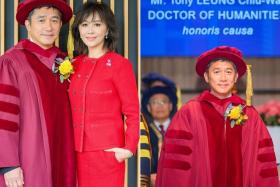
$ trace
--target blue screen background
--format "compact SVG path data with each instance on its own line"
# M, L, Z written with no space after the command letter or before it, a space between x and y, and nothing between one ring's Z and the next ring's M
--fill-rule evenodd
M226 45L238 47L243 52L244 56L251 57L280 57L280 20L219 20L215 17L209 20L202 20L197 17L196 20L148 20L148 10L187 10L195 10L197 15L200 11L215 10L213 11L224 10L280 10L280 5L242 5L237 4L231 5L205 5L201 6L194 4L190 7L183 5L171 5L169 1L166 0L166 4L158 5L151 5L151 1L147 0L141 0L141 56L145 57L168 56L172 57L181 56L198 56L203 52L219 45ZM252 27L254 31L252 35L225 35L221 34L217 35L182 35L183 26L192 27L219 27L221 33L223 28L228 27Z

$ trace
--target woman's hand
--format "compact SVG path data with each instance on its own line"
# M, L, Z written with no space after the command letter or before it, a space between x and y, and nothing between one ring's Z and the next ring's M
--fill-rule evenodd
M121 148L116 148L118 147L114 148L113 148L105 150L105 151L110 152L114 152L115 154L116 160L119 162L121 162L125 160L126 159L130 158L133 154L132 152L127 149Z
M5 173L4 176L5 183L7 187L23 187L24 182L23 173L22 169L19 167L17 168L16 168L10 171Z

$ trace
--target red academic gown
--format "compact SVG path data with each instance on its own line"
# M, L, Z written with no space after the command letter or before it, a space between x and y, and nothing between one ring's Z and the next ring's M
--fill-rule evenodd
M114 52L109 52L97 59L93 59L83 55L78 57L75 62L75 72L71 79L70 90L69 92L73 117L75 140L75 149L77 153L78 175L79 187L90 186L99 187L123 187L124 183L124 162L120 163L116 160L113 152L106 152L103 150L115 147L125 148L135 153L139 137L139 103L136 83L131 63L126 59Z
M45 50L28 40L23 40L0 57L0 138L1 142L0 157L0 167L13 167L20 166L23 170L25 187L73 187L76 185L75 178L75 172L74 145L71 116L70 105L67 92L67 83L61 84L58 75L52 73L51 68L55 58L60 54L60 50L55 47ZM3 174L0 177L0 186L5 187L4 183Z
M210 91L206 91L183 106L173 119L166 134L161 154L156 184L157 187L168 187L172 186L181 187L246 187L278 187L278 175L276 167L276 161L271 138L265 126L256 110L252 107L245 107L245 112L249 119L241 126L230 127L228 120L224 121L224 114L227 107L231 102L234 106L240 104L244 105L245 103L241 98L235 95L229 98L221 100L210 94Z

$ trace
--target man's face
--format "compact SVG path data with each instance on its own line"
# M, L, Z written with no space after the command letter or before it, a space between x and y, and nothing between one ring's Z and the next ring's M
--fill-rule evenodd
M160 94L155 94L150 98L148 106L148 110L153 118L155 120L160 121L164 121L168 119L171 111L172 111L172 104L167 96L164 94L158 93Z
M41 8L36 8L31 16L30 20L26 20L25 23L30 39L35 43L41 47L45 49L52 47L56 39L58 38L61 26L62 26L61 16L60 12L56 8L48 7L43 7Z
M238 75L232 62L228 61L216 61L211 63L209 69L204 74L205 81L209 84L211 91L212 94L221 99L225 98L231 95L231 91L234 86L235 82L237 81Z

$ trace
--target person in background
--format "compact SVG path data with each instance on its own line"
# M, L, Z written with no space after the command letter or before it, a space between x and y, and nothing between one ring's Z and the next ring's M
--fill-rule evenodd
M279 183L275 155L272 140L264 124L255 108L249 104L251 100L247 99L247 103L237 95L231 93L231 91L236 81L244 75L246 71L246 64L239 49L227 46L220 46L205 52L197 59L196 66L196 71L199 76L204 77L205 81L209 84L210 89L203 92L198 96L192 99L179 110L174 117L166 133L160 158L156 183L156 187L171 187L169 186L183 187L187 186L200 187L204 186L211 187L278 187Z
M24 25L27 29L29 38L21 41L0 57L0 138L1 142L0 157L0 187L37 187L41 186L48 187L76 187L76 178L74 146L70 104L67 92L68 86L67 81L61 84L59 74L53 74L52 67L57 58L64 58L66 55L53 45L59 34L62 24L68 22L72 16L72 10L63 0L24 0L19 5L17 9L16 18L19 24Z
M173 81L166 77L158 73L152 72L147 74L142 77L142 81L143 91L150 88L157 86L167 86L176 92L176 85Z
M172 102L176 103L175 104L170 114L170 118L171 117L176 113L178 106L178 102L181 102L176 85L173 81L166 77L160 74L154 72L146 74L142 78L142 96L143 94L142 101L142 112L144 116L148 123L149 123L154 120L149 118L151 118L151 114L150 113L147 109L147 103L146 103L143 106L143 101L144 93L148 90L154 87L167 87L169 96L170 95L172 95ZM146 98L145 101L145 102L147 102ZM149 93L149 91L146 92ZM154 89L157 90L159 89Z
M162 142L164 138L165 133L170 123L172 116L176 110L177 98L174 92L169 87L165 86L156 86L148 89L144 91L142 99L142 110L145 115L145 118L148 119L149 138L150 140L152 153L151 162L151 175L150 179L151 183L151 186L155 186L155 182L157 170L159 154L161 149Z
M77 13L72 28L75 43L75 47L79 55L74 61L75 72L72 77L69 92L73 117L75 140L75 147L77 158L77 169L78 183L79 187L86 187L90 186L99 187L124 187L125 160L131 157L135 152L137 147L139 136L139 103L136 82L133 71L132 65L129 60L116 53L117 35L117 27L114 15L109 6L105 3L93 2L89 2L84 4L83 8Z

